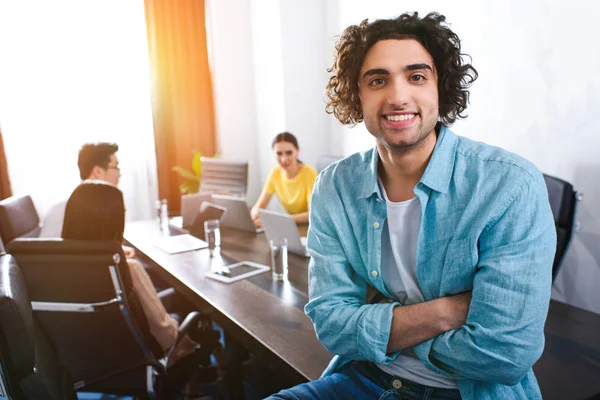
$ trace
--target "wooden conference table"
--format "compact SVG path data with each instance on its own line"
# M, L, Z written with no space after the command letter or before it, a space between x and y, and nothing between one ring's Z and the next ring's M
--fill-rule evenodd
M162 235L157 220L127 223L124 239L158 266L160 276L199 308L209 304L217 311L212 317L218 324L255 354L270 356L269 361L280 362L278 370L288 374L290 385L318 378L332 357L318 341L311 321L304 313L303 308L307 301L307 281L308 259L289 252L288 259L288 282L273 282L269 272L228 284L204 277L214 266L231 264L238 261L251 261L270 266L269 246L264 234L257 234L237 230L221 228L221 255L211 258L207 249L175 254L168 254L154 246ZM301 228L301 233L306 234L306 227Z
M153 245L163 235L156 220L127 223L125 237L128 242L155 264L162 278L179 291L199 308L210 304L216 311L213 318L230 334L256 354L266 357L276 364L277 370L287 375L290 385L318 378L332 357L317 340L312 323L302 310L308 299L307 275L308 271L308 259L289 253L289 282L273 282L269 272L228 284L203 277L215 266L231 264L238 261L250 261L270 265L269 249L265 235L229 229L221 229L221 255L211 258L207 249L169 255ZM546 325L546 346L542 358L535 364L534 369L545 399L586 399L600 392L600 315L552 301ZM301 234L306 235L306 227L300 227Z

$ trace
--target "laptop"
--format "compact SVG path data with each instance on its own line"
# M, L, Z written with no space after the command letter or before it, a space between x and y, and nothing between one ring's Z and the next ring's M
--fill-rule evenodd
M286 238L288 243L288 251L305 257L310 257L306 249L306 237L301 237L298 230L295 220L290 215L262 209L258 211L262 223L265 229L265 233L268 240L273 240Z
M187 194L181 196L181 206L182 226L184 229L188 229L193 226L195 220L197 216L199 209L203 202L211 202L211 193L203 193L201 194Z
M227 213L227 209L216 204L204 201L201 205L198 211L193 224L188 229L191 234L196 237L205 241L204 226L204 222L210 220L219 220L222 225L224 218Z
M223 195L213 194L212 197L212 203L218 205L227 209L227 213L222 222L222 226L251 232L259 233L265 230L261 228L257 229L252 220L249 209L244 198Z

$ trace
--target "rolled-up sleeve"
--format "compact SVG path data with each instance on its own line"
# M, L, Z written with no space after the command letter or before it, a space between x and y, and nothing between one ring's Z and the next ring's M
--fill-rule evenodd
M386 351L390 333L392 318L392 309L398 303L376 304L367 304L367 283L356 271L351 264L347 251L353 245L352 229L343 211L343 206L339 198L331 188L331 182L324 182L320 174L315 184L310 215L310 227L308 235L308 248L311 258L309 265L309 301L304 310L313 322L319 340L331 353L357 360L368 360L378 363L390 363L396 358L398 353L387 355Z
M514 192L500 214L490 222L479 238L479 259L473 283L472 298L466 323L461 329L449 331L415 346L415 353L431 370L458 378L463 378L514 385L521 381L542 353L544 345L544 326L550 299L552 265L556 247L556 232L544 182L541 173L524 182Z

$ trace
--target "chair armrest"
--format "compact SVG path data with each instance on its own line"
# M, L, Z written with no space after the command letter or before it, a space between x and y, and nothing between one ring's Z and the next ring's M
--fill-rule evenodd
M159 299L163 300L168 298L176 293L175 289L171 287L171 288L164 289L157 293Z
M167 368L170 364L169 361L171 357L183 339L189 331L197 326L198 322L202 316L202 313L198 311L194 311L189 313L179 327L178 336L175 343L170 347L166 354L164 358L164 364Z
M181 324L179 328L179 333L178 338L176 343L181 340L181 337L188 333L189 330L197 326L198 320L202 317L202 313L199 311L194 311L189 313Z

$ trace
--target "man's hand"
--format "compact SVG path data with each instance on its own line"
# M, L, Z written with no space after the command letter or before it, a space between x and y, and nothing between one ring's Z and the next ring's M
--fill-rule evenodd
M128 246L122 245L122 248L126 259L133 259L136 255L136 253L134 249Z
M438 299L440 302L442 320L445 331L457 329L465 325L469 310L469 308L472 296L472 292L464 292L459 294Z
M440 298L425 302L406 306L395 307L393 312L392 325L387 349L389 353L410 347L450 330L458 329L465 324L469 309L471 298L471 292L465 292L459 294Z

